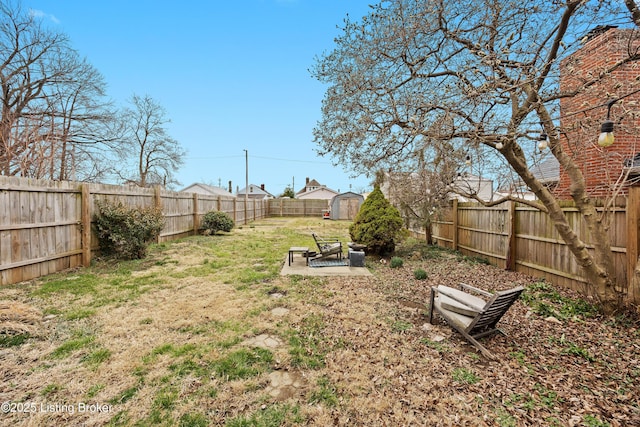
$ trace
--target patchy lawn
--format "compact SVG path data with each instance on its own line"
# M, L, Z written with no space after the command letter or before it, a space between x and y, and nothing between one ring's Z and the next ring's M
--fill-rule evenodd
M472 259L412 242L397 251L403 266L366 257L374 277L310 277L277 275L290 246L313 245L311 230L348 240L347 222L275 218L215 236L200 236L154 246L146 260L135 262L98 262L92 267L0 289L0 402L11 402L0 414L0 425L136 425L197 426L360 425L619 426L640 424L640 350L638 324L629 318L601 319L589 304L572 294L520 274L500 270ZM426 317L430 286L441 284L456 286L461 281L490 291L522 284L528 288L499 324L507 334L481 340L500 360L487 361L442 321L431 326Z

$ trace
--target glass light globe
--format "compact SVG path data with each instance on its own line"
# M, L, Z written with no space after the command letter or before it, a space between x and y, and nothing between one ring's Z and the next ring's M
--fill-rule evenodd
M599 136L598 141L598 145L602 147L607 147L611 146L614 142L615 138L613 132L602 132Z
M614 142L614 136L613 131L614 125L611 120L607 120L601 124L601 132L599 136L598 141L599 146L603 147L607 147L611 146Z

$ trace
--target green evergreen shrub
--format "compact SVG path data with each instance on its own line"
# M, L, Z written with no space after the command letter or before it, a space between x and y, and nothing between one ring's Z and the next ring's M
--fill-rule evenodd
M158 237L164 225L164 218L160 209L154 208L130 208L119 202L97 201L97 212L94 217L100 250L102 254L122 259L141 259L146 256L148 244Z
M234 221L227 213L216 211L209 211L204 215L201 226L202 226L202 229L211 234L214 235L219 231L229 232L233 229L234 225Z
M350 237L353 242L366 245L368 252L381 255L393 252L397 243L398 243L407 236L407 232L404 228L402 218L398 210L393 206L389 202L384 196L378 185L376 185L373 192L366 198L349 229Z
M424 280L428 278L426 271L423 269L416 269L414 272L414 278L418 280Z
M403 266L403 259L399 257L393 257L390 262L390 267L393 268L398 268Z

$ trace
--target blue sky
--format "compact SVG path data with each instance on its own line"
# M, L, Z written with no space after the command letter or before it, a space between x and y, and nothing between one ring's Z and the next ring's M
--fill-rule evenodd
M107 1L69 0L22 0L22 6L42 13L44 19L69 36L73 47L105 76L109 97L122 106L134 93L141 96L148 95L164 107L171 122L167 126L169 132L188 152L185 164L177 175L184 187L196 181L226 187L230 179L234 190L245 186L245 148L248 152L250 184L265 184L266 189L275 195L280 195L286 186L294 184L296 192L303 187L307 176L337 191L362 191L370 189L370 179L363 176L351 178L348 168L331 166L331 159L318 157L314 150L312 130L321 117L321 103L326 87L311 77L308 70L313 66L315 57L331 50L346 15L358 20L368 12L372 0L253 0L206 1L112 0Z

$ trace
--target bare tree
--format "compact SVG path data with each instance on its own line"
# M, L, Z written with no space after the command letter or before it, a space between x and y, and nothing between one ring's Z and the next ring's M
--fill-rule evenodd
M121 159L125 167L119 172L121 177L125 182L144 187L155 185L161 185L165 186L175 184L174 173L183 163L186 152L177 141L168 135L165 125L169 122L164 108L158 103L147 95L143 97L133 95L130 102L130 108L125 109L122 116L124 139L118 150Z
M67 66L71 71L66 80L59 82L47 89L47 104L49 108L49 131L45 136L50 147L54 147L57 154L52 168L52 179L66 180L70 179L93 180L103 175L97 172L105 166L101 158L117 138L113 131L115 117L111 103L106 100L105 83L101 74L92 66L84 60L70 58L72 62ZM54 170L57 175L53 175Z
M489 163L507 165L519 183L524 183L537 197L537 201L522 201L547 213L589 280L589 292L598 298L604 312L611 313L621 304L623 284L616 284L606 220L598 213L593 199L589 196L581 169L561 143L562 131L557 122L559 101L594 86L620 66L640 59L638 52L631 50L628 55L601 72L585 79L571 93L562 91L558 83L559 61L576 51L588 28L607 23L633 25L638 10L632 0L624 4L606 1L481 0L445 1L390 0L374 7L360 23L346 19L342 35L336 39L336 49L317 59L312 75L329 85L322 106L322 119L314 131L320 153L329 155L361 172L403 166L435 141L443 141L436 155L456 157L473 154L474 159L490 157ZM540 131L549 136L549 149L571 181L571 196L585 221L595 246L593 254L573 230L558 200L531 172L538 153L536 146ZM604 15L610 22L600 22Z
M59 58L73 54L65 35L47 30L34 16L21 10L19 6L3 1L0 5L0 127L0 171L6 175L19 174L25 163L21 156L30 152L31 143L39 144L38 131L34 133L32 115L42 113L44 90L50 84L64 78L69 71ZM26 131L20 132L22 126Z
M104 170L104 147L99 144L110 140L107 136L113 120L110 103L105 100L105 85L103 77L73 50L64 34L46 28L41 20L32 13L23 11L18 4L2 1L0 5L0 146L0 174L64 180L71 178L96 179L103 175L97 171ZM90 148L83 144L93 144Z
M377 173L375 181L392 204L398 208L408 228L413 229L421 229L425 231L427 241L431 244L431 228L433 221L441 219L444 212L449 206L451 192L461 180L461 175L458 171L457 166L461 160L457 155L442 157L438 154L446 150L440 141L432 141L428 146L416 152L417 158L413 159L407 158L401 169L399 165ZM427 167L425 163L425 155L431 157Z

